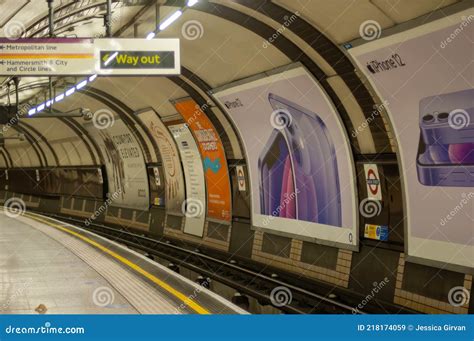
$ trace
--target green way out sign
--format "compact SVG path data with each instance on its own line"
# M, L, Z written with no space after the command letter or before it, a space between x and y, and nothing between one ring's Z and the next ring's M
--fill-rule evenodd
M175 66L175 53L172 51L122 51L115 53L118 51L100 51L101 67L103 69L129 69L133 70L146 69L173 69Z
M143 39L98 39L93 42L96 50L98 74L109 75L175 75L180 74L180 60L179 39L153 39L149 40Z

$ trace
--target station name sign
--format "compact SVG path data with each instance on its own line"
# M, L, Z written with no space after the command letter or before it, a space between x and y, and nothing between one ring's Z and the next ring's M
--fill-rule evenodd
M109 39L43 38L36 39L20 39L16 40L0 39L0 75L5 76L15 75L20 76L74 76L95 74L112 76L163 75L180 75L180 60L179 39L123 39L119 38Z

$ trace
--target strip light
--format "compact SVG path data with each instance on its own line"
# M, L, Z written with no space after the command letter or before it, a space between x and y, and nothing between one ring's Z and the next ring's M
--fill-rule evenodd
M65 96L64 93L60 93L62 94L57 95L55 99L55 102L59 102L64 99Z
M75 91L80 89L84 87L89 83L93 82L97 78L98 74L94 74L81 81L77 84L65 92L58 95L54 99L48 99L46 102L39 105L35 108L33 108L28 111L28 115L31 116L43 110L46 106L50 106L54 103L60 102L65 97L72 95ZM186 5L182 10L178 10L165 19L162 24L158 26L159 31L163 31L181 16L186 7L191 7L198 3L198 0L188 0ZM119 52L115 52L105 61L104 65L108 65L111 61L117 57L118 53ZM153 39L156 35L156 31L152 31L147 34L146 39L149 40Z
M85 80L82 81L76 85L76 89L78 90L84 87L87 83L88 82L86 78Z
M159 30L162 31L164 30L181 16L183 12L180 10L178 10L175 12L166 19L165 19L163 23L159 25Z
M155 32L151 32L147 35L146 39L149 40L153 39L156 35L156 34Z
M73 87L69 89L65 92L65 96L69 96L73 94L75 91L75 87Z

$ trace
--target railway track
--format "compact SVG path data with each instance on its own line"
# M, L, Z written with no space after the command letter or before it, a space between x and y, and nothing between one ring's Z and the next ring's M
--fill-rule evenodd
M271 304L285 313L294 314L313 314L317 313L358 314L386 312L407 313L414 313L410 310L402 309L398 306L377 302L371 302L373 306L365 311L354 308L365 298L361 295L356 295L348 290L336 290L332 287L319 286L313 282L309 283L300 278L296 281L289 281L280 270L267 269L265 273L254 268L256 264L246 260L229 258L224 260L211 254L206 250L198 250L175 245L172 240L168 238L164 241L116 227L112 227L92 223L85 227L84 220L43 212L38 213L73 224L134 249L138 250L152 258L157 257L168 261L178 266L182 266L211 279L233 288L242 294L250 296L258 300L262 304ZM319 294L308 288L310 286L322 292L330 292L326 295ZM278 292L272 295L273 290L280 291L282 302L276 299ZM291 284L299 281L303 286Z

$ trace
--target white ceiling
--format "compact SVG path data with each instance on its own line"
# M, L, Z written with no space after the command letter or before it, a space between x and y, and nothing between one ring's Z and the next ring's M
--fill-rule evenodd
M190 9L166 30L160 33L159 37L181 37L181 52L183 65L213 87L219 86L258 73L266 71L291 62L285 54L271 45L266 48L262 47L263 39L254 32L226 20L221 17ZM458 2L456 0L275 0L275 3L291 11L295 12L322 32L336 44L341 44L358 38L360 24L367 20L375 20L385 29ZM116 97L134 110L152 106L162 116L169 116L176 113L169 100L188 95L173 82L165 78L147 77L119 77L97 79L92 86ZM46 1L32 0L8 22L20 23L27 28L38 19L47 15ZM66 33L70 36L89 37L104 34L103 18L94 18L75 25ZM143 37L155 27L155 8L151 7L136 23L123 33L122 37L133 37L136 30L138 37ZM114 32L130 21L143 6L130 6L124 7L114 2L113 24ZM87 96L76 94L62 103L58 104L58 109L62 110L79 106L97 109L103 105ZM53 127L52 120L39 119L33 125L49 139L54 140L63 139L70 130L64 130L60 135ZM261 20L274 27L279 26L269 18L261 19L262 15L229 0L214 0L214 2L237 10ZM16 8L22 4L22 0L0 0L0 23L10 17ZM191 21L197 22L202 28L202 35L198 39L190 40L183 36L183 28ZM313 50L309 55L329 75L331 67L326 65ZM105 3L105 1L82 0L75 2L74 10L96 3ZM38 90L22 92L20 100L24 101L38 94ZM160 10L162 19L178 8L165 6ZM37 78L23 78L21 85L42 81ZM56 9L72 1L55 1ZM0 92L0 103L6 101L4 87ZM288 39L294 39L290 29L284 34ZM302 46L300 41L294 40L306 52L311 46ZM8 21L0 31L0 37L5 37L5 29ZM94 15L104 14L103 8ZM89 13L80 13L84 17ZM10 146L18 142L11 141Z

